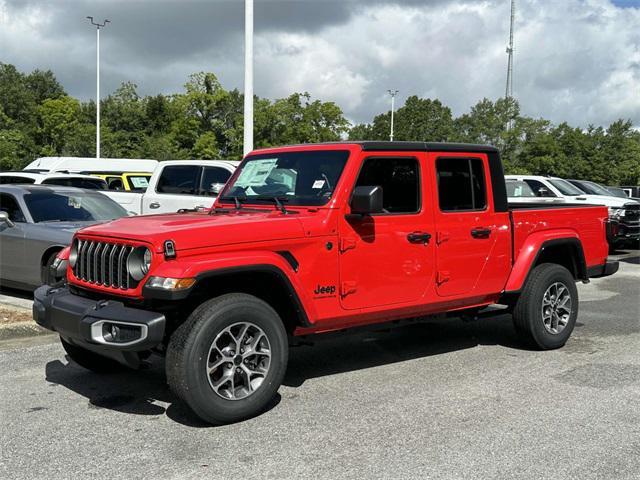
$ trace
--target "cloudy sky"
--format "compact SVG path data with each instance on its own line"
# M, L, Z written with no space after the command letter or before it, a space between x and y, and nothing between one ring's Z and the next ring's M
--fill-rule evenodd
M399 89L400 104L409 94L440 99L459 115L483 97L494 98L504 95L510 0L255 0L255 93L261 96L278 99L294 91L309 91L314 98L337 101L352 121L369 121L374 114L388 109L387 88ZM0 0L0 61L14 64L26 72L35 68L52 69L70 94L87 100L95 94L95 33L84 16L113 21L101 34L102 77L104 95L112 91L123 81L134 81L142 94L180 92L188 74L202 70L216 73L226 88L243 87L243 0ZM526 114L582 126L607 124L620 117L629 118L640 127L640 0L517 0L514 92Z

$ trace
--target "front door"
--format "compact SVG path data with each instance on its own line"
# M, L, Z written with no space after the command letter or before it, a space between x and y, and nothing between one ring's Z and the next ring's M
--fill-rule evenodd
M437 231L435 240L437 252L437 268L436 281L438 296L451 296L467 294L474 290L490 257L498 235L496 220L492 200L487 193L489 184L487 156L479 154L467 155L448 154L444 156L429 154L429 160L435 164L438 206L434 208Z
M402 157L386 155L365 158L355 186L382 186L384 212L367 216L347 215L340 220L339 232L340 238L340 296L343 309L355 309L394 304L417 302L423 297L433 277L433 245L428 236L433 234L433 220L429 205L424 201L431 196L423 184L425 154Z
M4 222L0 223L0 278L17 282L28 282L28 278L25 257L26 252L24 227L26 225L26 219L15 197L3 192L0 196L0 210L7 212L11 221L13 222L13 226L10 226Z

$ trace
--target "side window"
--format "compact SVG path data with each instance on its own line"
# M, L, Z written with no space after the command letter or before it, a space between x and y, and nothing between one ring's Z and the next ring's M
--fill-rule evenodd
M420 191L419 166L416 158L403 158L380 157L365 159L362 169L355 186L381 186L383 194L383 208L386 213L417 213L420 209Z
M43 184L53 185L64 186L97 190L106 190L106 184L104 180L100 179L89 179L78 177L73 178L69 178L53 177L55 178L46 179L41 182Z
M556 197L556 195L543 183L537 180L529 179L524 180L534 192L537 197Z
M159 193L195 195L198 188L198 179L200 167L188 165L172 165L164 168L159 179L156 191Z
M0 176L0 184L33 184L35 181L35 179L26 177L10 176Z
M231 175L231 172L221 167L204 167L201 182L201 194L207 196L214 196L218 194Z
M482 210L486 208L486 188L483 161L478 158L444 157L439 157L436 162L439 204L440 210L444 212L457 211Z
M9 215L9 219L15 222L27 222L20 207L17 201L13 196L8 194L2 193L0 196L0 210L5 211Z

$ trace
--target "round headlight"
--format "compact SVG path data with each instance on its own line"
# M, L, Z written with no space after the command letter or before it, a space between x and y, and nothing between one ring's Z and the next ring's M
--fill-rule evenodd
M78 241L79 240L75 239L74 240L71 247L68 261L72 268L74 268L76 264L78 256Z
M145 276L148 272L151 264L152 259L152 255L150 250L146 248L143 257L143 272Z
M129 256L127 262L127 269L132 278L137 281L142 280L149 270L152 255L150 250L145 247L137 247Z

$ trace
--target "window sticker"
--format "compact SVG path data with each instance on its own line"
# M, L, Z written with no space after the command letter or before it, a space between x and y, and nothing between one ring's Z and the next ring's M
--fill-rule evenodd
M148 179L145 177L130 177L130 180L134 187L135 188L147 188L148 186Z
M80 197L76 197L70 196L66 198L68 198L68 205L76 209L80 209L82 201Z
M243 187L260 186L264 185L266 180L277 165L278 159L266 159L254 160L247 163L243 168L235 183L235 186Z
M312 186L312 189L320 189L324 187L325 181L326 180L315 180Z

